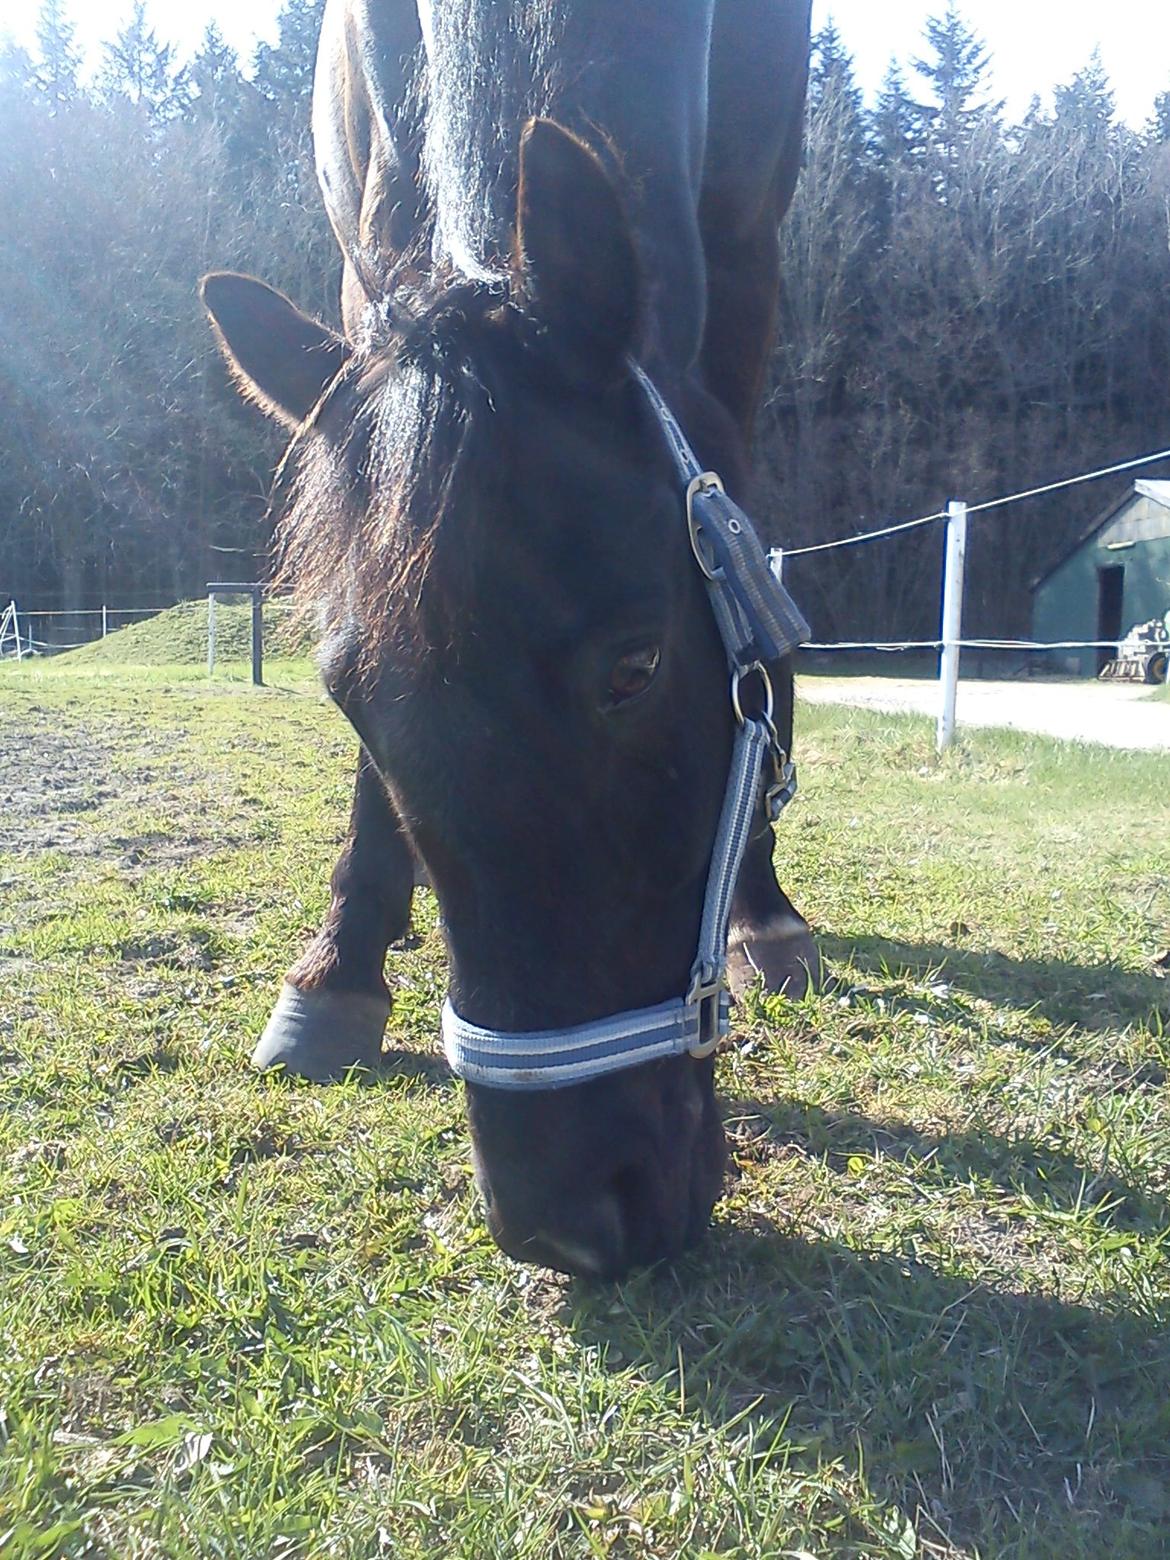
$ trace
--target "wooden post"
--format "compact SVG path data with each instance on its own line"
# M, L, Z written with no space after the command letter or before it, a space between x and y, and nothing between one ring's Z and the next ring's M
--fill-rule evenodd
M967 504L962 501L949 501L947 508L947 521L940 636L941 646L939 673L941 700L937 726L937 748L940 753L946 750L954 740L960 652L959 642L962 636L962 612L967 526Z
M214 672L216 653L216 594L213 589L209 589L208 600L208 641L207 674L210 679Z
M258 584L252 587L251 620L252 640L251 644L252 656L252 682L254 686L263 686L263 640L262 591Z
M107 637L108 627L107 607L104 602L101 610L102 626L101 636L103 640Z

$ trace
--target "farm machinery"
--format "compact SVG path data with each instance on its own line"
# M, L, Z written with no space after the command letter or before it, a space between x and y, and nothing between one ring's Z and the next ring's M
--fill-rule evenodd
M1117 656L1106 663L1099 673L1100 679L1155 684L1167 682L1170 663L1170 612L1162 619L1153 619L1145 623L1134 625L1124 639L1119 643Z

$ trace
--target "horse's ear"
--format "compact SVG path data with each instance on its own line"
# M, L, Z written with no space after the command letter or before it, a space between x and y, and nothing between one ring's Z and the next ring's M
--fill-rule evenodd
M212 321L217 341L244 394L255 400L266 413L294 428L306 419L349 355L349 344L326 327L304 315L285 295L254 278L232 273L212 273L204 277L199 291Z
M516 248L516 262L527 307L547 328L551 343L575 374L591 382L608 382L621 376L625 357L634 345L639 303L638 263L631 231L616 189L592 149L552 120L537 118L528 121L521 135Z

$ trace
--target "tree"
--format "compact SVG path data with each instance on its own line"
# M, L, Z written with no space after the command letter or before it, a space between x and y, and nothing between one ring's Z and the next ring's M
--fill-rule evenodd
M207 24L200 47L187 69L187 78L190 91L189 111L197 119L214 122L227 127L240 112L242 97L248 87L240 73L237 54L225 41L214 22Z
M77 95L80 55L75 42L75 28L65 15L62 0L42 0L36 29L38 64L36 79L41 93L50 104L59 106L69 102Z
M278 16L278 39L275 45L259 44L255 57L254 80L259 91L272 103L286 111L306 110L311 96L314 65L324 0L286 0Z
M808 93L809 108L812 113L828 91L836 91L841 99L844 110L857 121L859 128L862 120L862 94L856 83L852 56L845 49L835 24L831 20L812 38Z
M100 89L109 97L122 97L157 121L171 118L182 112L189 98L189 87L185 71L176 65L173 47L162 42L147 22L143 0L136 0L129 20L113 41L106 45L104 63L99 79Z
M1055 119L1057 124L1064 123L1076 126L1080 133L1090 138L1106 138L1114 125L1116 110L1116 99L1103 64L1099 49L1095 49L1087 65L1066 85L1058 85L1055 91Z
M0 39L0 93L6 93L13 97L24 95L35 82L36 74L31 57L26 50L16 44L11 38Z
M952 187L955 164L983 120L998 117L1003 104L987 100L989 59L985 44L966 26L953 1L949 0L945 13L926 22L926 41L932 54L912 61L915 71L924 80L936 101L917 106L927 131L927 145L942 194Z
M879 166L888 171L911 162L920 156L924 144L925 132L922 111L907 89L901 70L892 61L886 74L874 109L869 116L869 140Z

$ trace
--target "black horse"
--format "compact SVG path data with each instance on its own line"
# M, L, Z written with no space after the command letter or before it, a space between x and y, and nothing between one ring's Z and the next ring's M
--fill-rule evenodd
M407 930L416 864L424 866L442 909L454 1006L470 1023L514 1031L567 1026L667 999L686 987L732 739L725 656L680 517L681 495L661 434L629 369L632 356L654 377L700 457L741 496L778 293L778 227L796 180L808 54L807 0L328 0L318 63L313 125L322 190L344 257L342 338L258 281L228 274L206 278L203 297L244 391L293 430L282 530L284 564L328 619L321 671L363 743L352 818L325 924L295 968L255 1061L322 1078L376 1055L390 1005L382 967L388 944ZM725 1149L710 1060L681 1055L567 1089L516 1094L469 1084L468 1107L478 1176L493 1236L512 1255L576 1272L608 1274L676 1252L704 1228L722 1183ZM731 983L802 989L817 958L805 924L775 882L772 831L762 813L740 877L729 948Z

